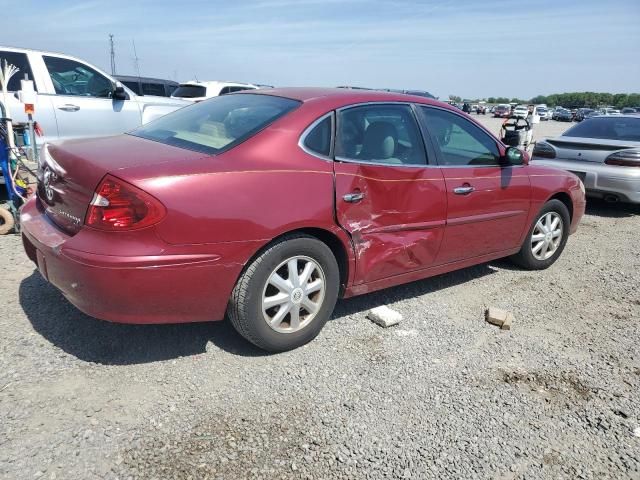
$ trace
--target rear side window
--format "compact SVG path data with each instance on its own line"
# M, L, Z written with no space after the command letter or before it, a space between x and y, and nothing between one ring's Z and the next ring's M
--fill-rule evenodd
M4 68L5 61L19 69L17 73L12 77L8 84L8 91L14 92L21 90L21 80L25 78L25 74L28 75L28 79L34 80L31 68L26 54L18 52L0 51L0 68Z
M158 83L142 83L142 87L143 95L165 96L165 91L164 84Z
M314 126L307 134L304 140L303 144L305 148L313 152L326 157L330 156L331 150L332 122L332 116L327 116Z
M611 116L612 117L603 117L589 118L567 130L562 136L575 137L605 139L627 141L640 141L640 118L635 118Z
M181 109L160 118L132 132L133 135L170 145L211 154L215 154L229 149L245 140L297 107L301 102L286 98L264 95L249 94L216 97L206 102L201 102Z
M343 159L363 162L382 163L392 165L426 165L426 156L424 147L416 121L410 106L406 105L388 105L380 104L355 107L344 110L338 112L335 155Z
M180 85L173 93L173 97L190 98L197 98L206 96L206 89L204 86L196 85Z
M120 83L122 83L136 94L141 96L140 85L138 82L129 81L124 81Z
M467 119L453 113L436 108L420 107L429 134L435 147L439 150L442 164L448 166L495 166L500 164L499 160L500 156L498 148L494 139Z

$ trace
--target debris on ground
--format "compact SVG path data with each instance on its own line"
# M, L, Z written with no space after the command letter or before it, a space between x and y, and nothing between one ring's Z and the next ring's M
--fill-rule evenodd
M494 307L489 307L485 312L485 317L487 322L494 325L498 326L504 330L510 330L514 317L510 312Z
M402 315L398 312L386 306L379 306L381 307L376 307L370 310L367 315L368 318L375 323L385 328L398 324L402 319Z

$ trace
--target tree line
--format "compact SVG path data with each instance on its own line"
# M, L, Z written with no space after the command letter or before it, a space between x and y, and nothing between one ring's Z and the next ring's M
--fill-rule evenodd
M640 93L635 93L627 94L623 93L613 94L609 93L587 92L568 92L568 93L545 95L539 95L528 100L515 98L499 97L489 97L485 99L480 99L492 104L505 104L512 103L525 104L529 103L534 104L546 104L549 106L561 106L574 108L587 107L597 107L612 106L617 108L630 107L636 107L640 106ZM450 101L458 103L463 101L461 97L454 95L449 96ZM477 102L481 100L479 99L464 101Z

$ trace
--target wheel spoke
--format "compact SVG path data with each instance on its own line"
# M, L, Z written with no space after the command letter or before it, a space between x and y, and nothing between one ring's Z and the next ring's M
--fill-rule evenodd
M299 328L300 326L300 308L298 305L294 305L292 309L291 307L290 314L290 327L295 330Z
M308 282L314 270L315 270L315 266L311 262L307 262L305 265L303 270L300 276L300 285L304 287Z
M538 254L545 244L547 242L542 241L537 244L537 245L533 247L532 251L534 254Z
M553 221L552 219L550 230L553 231L555 230L559 223L560 222L560 218L558 217L553 217Z
M317 279L305 285L304 284L305 289L305 293L308 295L318 291L322 288L323 284L322 280L321 279Z
M273 307L284 304L289 301L290 297L287 293L280 292L275 295L271 296L265 298L263 302L263 308L266 310Z
M554 238L560 237L562 233L562 229L558 229L552 232L553 239Z
M535 242L544 240L545 236L543 233L540 233L532 235L532 241Z
M280 326L286 315L291 309L292 304L289 303L282 305L276 314L271 318L270 322L269 322L271 326L276 327Z
M278 273L274 273L269 280L269 283L283 292L291 293L294 287L290 280L286 280L281 277Z
M311 314L315 313L318 310L319 306L318 304L313 302L307 297L305 297L302 302L302 306Z
M300 281L298 271L298 259L293 259L288 261L288 268L289 280L291 284L292 284L294 288L300 286Z

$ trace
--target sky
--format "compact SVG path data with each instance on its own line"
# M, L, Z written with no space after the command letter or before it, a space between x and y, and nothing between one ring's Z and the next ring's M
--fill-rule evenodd
M445 100L450 95L472 98L503 96L528 99L536 95L569 91L640 92L640 0L333 0L241 0L237 1L89 0L80 3L63 0L0 0L0 10L7 16L0 33L0 44L61 52L81 58L110 72L109 33L114 34L117 74L135 74L134 41L141 75L178 80L227 80L286 86L331 86L344 85L427 90Z

